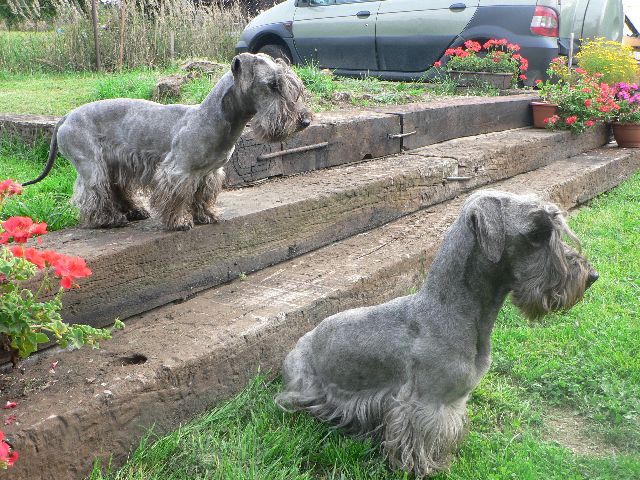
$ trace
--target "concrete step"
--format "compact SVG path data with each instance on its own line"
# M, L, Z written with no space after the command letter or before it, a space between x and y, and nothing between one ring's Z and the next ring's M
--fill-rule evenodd
M101 325L109 324L116 317L124 318L176 300L183 300L203 289L232 280L242 273L253 272L375 227L453 197L466 190L498 181L603 145L608 139L608 130L604 126L578 137L569 133L529 129L519 129L457 139L401 154L358 164L320 170L265 183L255 187L224 191L218 203L223 213L223 221L216 225L202 226L187 232L164 232L154 220L144 221L123 229L101 230L70 229L45 236L43 245L65 253L83 256L94 274L82 282L82 287L66 294L63 315L67 321Z
M429 207L378 228L335 243L231 283L208 290L183 303L159 308L129 320L126 328L100 349L65 352L49 349L24 362L31 383L45 386L23 399L18 398L15 423L4 428L22 459L4 475L9 479L49 478L64 479L81 478L91 470L91 457L112 458L118 466L152 424L156 433L168 432L243 388L257 370L277 372L284 357L299 337L329 315L348 308L378 303L403 294L420 284L448 226L453 222L467 193L455 199ZM555 161L534 171L495 183L490 187L519 193L534 192L569 209L611 188L640 169L640 151L606 148ZM48 373L53 360L59 361L55 376Z
M250 128L246 129L236 144L236 150L226 166L226 186L243 186L274 177L284 176L381 157L455 138L522 127L531 125L531 116L529 104L538 95L515 95L503 97L451 97L430 102L384 107L368 110L327 112L318 114L310 127L283 143L265 144L255 141ZM50 137L59 117L9 114L0 114L0 135L6 133L19 136L31 143L40 136ZM308 150L290 152L301 147Z

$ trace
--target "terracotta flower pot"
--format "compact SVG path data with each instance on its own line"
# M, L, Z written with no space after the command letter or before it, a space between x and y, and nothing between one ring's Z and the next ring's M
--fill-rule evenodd
M548 102L531 102L530 104L532 108L533 116L533 124L534 128L545 128L546 124L544 122L545 119L557 114L559 108L557 104L553 104Z
M490 85L501 90L505 90L510 88L514 74L510 73L475 72L467 71L453 71L449 70L447 72L450 78L455 81L458 86L467 86Z
M624 148L640 148L640 124L624 124L616 122L612 122L613 131L613 135L619 147Z

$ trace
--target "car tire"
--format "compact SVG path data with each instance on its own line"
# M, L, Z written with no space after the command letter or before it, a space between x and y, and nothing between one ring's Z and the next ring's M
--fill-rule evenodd
M268 44L261 47L257 50L257 53L263 53L269 55L275 59L281 58L291 65L292 61L291 56L287 48L287 47L277 44Z

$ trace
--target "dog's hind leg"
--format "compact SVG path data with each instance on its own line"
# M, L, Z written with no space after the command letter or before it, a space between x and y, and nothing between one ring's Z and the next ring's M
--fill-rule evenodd
M219 214L214 205L221 190L225 176L224 169L220 168L201 179L194 197L194 202L192 206L194 223L199 224L208 224L218 222L219 218Z
M76 169L77 175L72 202L80 211L80 223L84 226L91 228L108 227L119 227L127 224L127 218L120 210L115 200L110 177L105 163L102 157L102 151L99 145L83 137L83 141L61 142L61 152L69 159Z

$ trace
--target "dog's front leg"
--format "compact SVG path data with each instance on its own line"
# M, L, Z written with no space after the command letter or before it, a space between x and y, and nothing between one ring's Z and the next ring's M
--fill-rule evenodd
M194 202L192 206L193 214L193 219L196 224L204 224L217 223L219 218L215 205L218 195L221 190L225 175L223 168L219 168L201 179L194 197Z
M150 198L151 206L159 213L165 227L169 230L190 230L194 224L192 211L191 207L194 201L194 196L199 184L200 177L175 167L168 160L159 166L155 176L153 189Z

